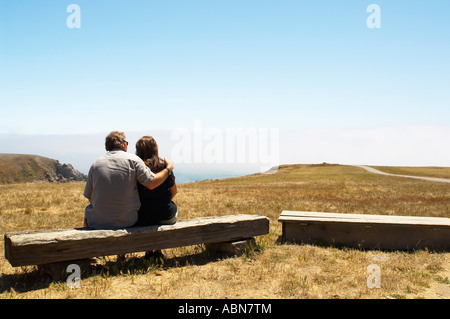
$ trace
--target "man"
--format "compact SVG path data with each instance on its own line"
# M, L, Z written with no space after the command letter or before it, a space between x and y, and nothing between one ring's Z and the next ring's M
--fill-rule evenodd
M138 211L141 205L137 188L137 182L150 189L153 189L162 184L171 173L173 169L173 163L165 158L167 168L155 174L151 171L139 157L133 154L127 153L128 144L124 132L113 131L106 138L105 142L106 154L96 159L90 168L84 192L84 196L89 199L90 203L85 210L85 226L96 229L113 229L131 227L138 221Z

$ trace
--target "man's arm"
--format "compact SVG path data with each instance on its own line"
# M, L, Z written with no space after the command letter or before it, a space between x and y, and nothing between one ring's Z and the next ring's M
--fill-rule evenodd
M153 179L147 186L148 189L152 190L157 187L161 185L167 178L169 176L169 172L167 169L163 169L163 170L155 174L155 176ZM172 172L173 170L173 163L165 158L166 167Z
M176 181L173 186L170 188L169 189L171 194L171 198L173 201L173 199L177 193L177 188Z
M91 204L91 198L93 189L92 178L93 172L92 165L88 173L87 180L85 186L84 192L83 193L84 197L88 199Z

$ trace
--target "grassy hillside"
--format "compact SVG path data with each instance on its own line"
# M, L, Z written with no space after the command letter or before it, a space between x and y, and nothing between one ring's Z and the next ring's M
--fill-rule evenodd
M23 183L29 182L46 181L82 180L83 178L82 174L73 169L72 165L61 164L56 160L41 156L24 154L0 154L0 184Z
M162 264L144 260L142 253L130 255L125 261L117 261L115 256L101 258L98 265L82 275L81 289L69 289L65 282L53 283L38 272L35 267L12 268L0 252L0 297L9 298L446 298L450 298L450 253L425 251L398 252L376 251L306 245L281 244L277 241L281 234L281 225L277 220L282 210L298 210L331 212L450 217L450 194L448 184L372 174L360 168L340 165L282 165L276 174L259 174L244 177L179 185L179 193L175 198L181 218L247 213L269 216L270 222L270 234L258 237L256 250L242 257L232 258L210 255L202 245L166 250L169 258ZM85 183L43 184L28 184L25 188L18 185L0 185L0 233L18 230L78 227L82 225L83 211L88 202L82 195ZM367 288L367 266L377 264L381 269L381 288Z

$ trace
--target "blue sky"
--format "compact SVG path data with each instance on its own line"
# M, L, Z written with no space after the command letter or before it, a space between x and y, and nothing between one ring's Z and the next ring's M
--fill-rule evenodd
M440 136L450 130L450 18L450 1L371 1L351 0L343 1L257 0L77 1L18 1L0 0L0 133L4 136L78 135L101 134L112 130L133 131L171 130L180 126L191 127L199 120L206 125L223 129L231 127L274 127L283 130L317 130L324 133L323 142L331 135L348 136L346 132L358 130L357 138L367 138L370 145L381 128L389 128L404 136L405 128L437 133L435 143L448 145L448 136ZM385 164L401 164L403 156L423 153L429 142L419 143L406 137L397 142L411 144L411 152L399 154L397 158L385 158ZM381 7L381 29L369 29L365 21L370 14L365 10L371 2ZM67 6L72 3L80 6L81 29L71 29L66 26ZM447 150L434 150L439 162L417 161L420 165L450 163L450 156ZM356 156L362 149L354 148L355 161L365 160ZM288 160L301 162L306 159L300 156ZM350 145L353 139L337 141ZM4 144L2 152L13 152Z

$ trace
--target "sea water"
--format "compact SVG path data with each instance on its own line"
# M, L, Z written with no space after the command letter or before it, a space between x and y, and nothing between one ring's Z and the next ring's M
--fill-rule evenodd
M225 179L223 178L238 177L255 173L253 172L245 172L247 173L239 172L193 172L179 171L175 171L175 175L177 184L182 184L201 181L210 180Z

